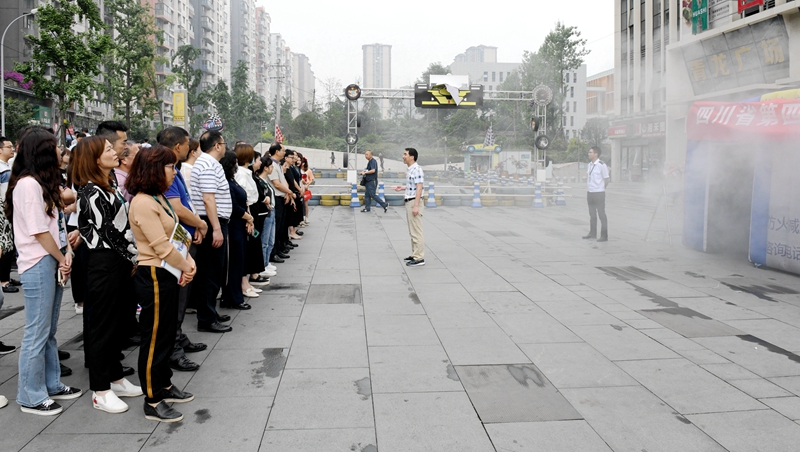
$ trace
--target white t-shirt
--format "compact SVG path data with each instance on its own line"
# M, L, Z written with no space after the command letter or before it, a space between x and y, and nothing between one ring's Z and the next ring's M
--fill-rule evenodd
M609 179L609 173L607 165L599 159L594 162L590 162L587 166L587 187L589 192L605 192L605 179Z

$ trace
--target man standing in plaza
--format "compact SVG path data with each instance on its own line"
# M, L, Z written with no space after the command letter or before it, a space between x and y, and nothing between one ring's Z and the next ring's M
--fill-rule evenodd
M596 241L603 242L608 241L607 220L605 209L605 190L609 182L609 171L607 166L603 161L599 160L601 150L597 145L589 149L588 156L590 160L587 171L587 200L590 218L590 233L582 238L585 239L593 239L597 238L597 220L599 216L601 225L600 238Z
M395 191L405 191L404 201L407 215L407 220L412 248L412 254L405 259L407 266L412 267L425 265L424 256L424 241L422 223L422 217L424 209L424 205L421 200L424 181L424 174L422 168L417 164L418 157L418 153L416 149L412 148L406 148L403 155L403 161L408 167L406 175L406 186L399 185L394 187Z
M364 177L365 183L365 206L360 212L370 212L371 208L371 201L374 199L377 204L381 205L386 213L388 205L385 201L381 201L380 198L376 197L376 190L378 182L377 171L378 173L378 166L376 160L373 158L372 150L368 150L364 153L367 160L367 168L360 173Z
M222 323L230 320L230 316L218 314L216 310L216 297L227 276L226 266L228 225L232 209L232 203L229 186L222 166L219 162L226 152L225 140L218 131L205 131L199 139L202 153L196 161L191 174L191 199L195 201L194 205L200 217L207 225L207 233L198 247L196 259L197 271L192 290L199 299L197 311L198 331L220 333L233 331L230 326Z
M290 244L287 221L286 223L288 209L292 209L296 195L291 190L283 171L281 160L285 158L286 151L285 147L279 143L275 143L270 146L268 151L273 161L273 169L269 176L270 181L275 189L275 219L276 223L275 244L270 258L270 262L281 263L289 257L288 252L291 246Z

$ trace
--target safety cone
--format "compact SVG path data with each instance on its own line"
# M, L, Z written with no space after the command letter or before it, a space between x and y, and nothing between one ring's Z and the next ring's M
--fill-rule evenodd
M563 206L567 205L566 204L564 194L563 182L559 182L558 184L556 201L556 205Z
M472 205L473 208L481 208L482 206L480 196L480 184L476 182L474 185L474 193Z
M544 206L542 199L541 185L538 181L535 185L535 194L533 206L535 208L543 208Z
M357 189L357 185L356 184L352 184L351 194L351 198L350 207L352 208L356 208L361 207L361 205L359 201Z
M378 197L381 201L386 202L385 197L384 183L381 181L380 183L379 181Z
M428 200L426 206L426 208L434 208L436 207L436 203L434 193L434 184L432 181L430 184L429 182Z

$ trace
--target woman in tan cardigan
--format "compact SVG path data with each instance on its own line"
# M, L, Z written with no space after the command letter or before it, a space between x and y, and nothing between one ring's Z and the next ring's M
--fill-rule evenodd
M163 194L175 178L176 156L167 147L157 145L141 150L135 158L125 186L133 197L129 213L129 221L136 240L138 252L138 265L134 278L135 291L142 309L139 320L142 332L138 365L141 384L145 394L144 412L147 419L165 422L179 422L184 416L169 406L169 402L181 403L193 400L194 395L182 391L171 383L172 372L169 366L169 358L173 350L177 324L178 287L188 284L196 273L195 263L190 255L183 256L169 240L179 219ZM163 262L181 272L179 278L162 266Z

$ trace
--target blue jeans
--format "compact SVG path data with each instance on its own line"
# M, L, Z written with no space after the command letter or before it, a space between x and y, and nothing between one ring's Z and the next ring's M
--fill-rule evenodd
M59 264L54 257L47 255L32 267L19 275L24 291L25 316L26 322L20 349L17 403L23 406L30 407L38 406L49 399L49 394L56 394L66 387L60 380L61 374L57 350L56 333L62 296L62 287L57 284L56 273Z
M269 265L270 261L270 257L275 243L275 234L276 224L275 220L276 212L273 210L268 217L264 217L264 223L261 235L262 250L264 257L264 263L265 267Z
M373 181L367 181L365 188L365 197L364 195L365 203L365 209L370 212L371 208L371 200L375 199L375 203L383 207L387 207L389 205L385 202L380 200L376 195L376 189L378 184L377 180Z

